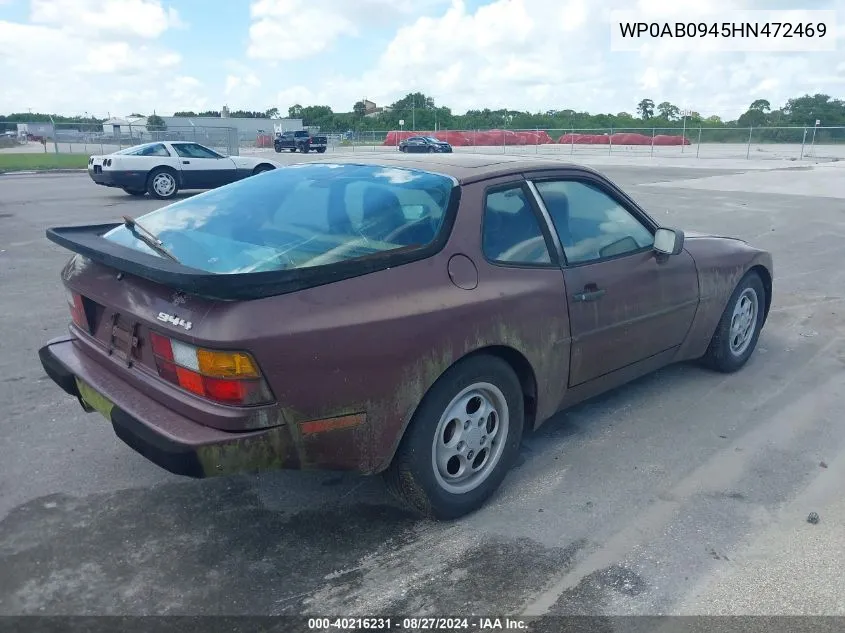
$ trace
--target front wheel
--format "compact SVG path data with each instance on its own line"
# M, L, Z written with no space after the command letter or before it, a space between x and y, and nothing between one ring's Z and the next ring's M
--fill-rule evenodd
M327 148L323 147L322 147L315 150L319 153L325 153Z
M702 359L704 364L717 371L728 373L735 372L745 365L755 349L763 323L766 300L765 291L762 281L756 272L750 272L742 278L736 287L727 305L710 343L707 351Z
M470 357L458 362L441 376L425 396L417 409L385 477L389 489L406 504L423 515L439 519L453 519L478 510L499 487L518 454L524 421L523 396L519 380L509 365L500 358L484 354Z
M178 184L175 173L170 168L156 168L149 175L147 183L147 190L150 195L155 198L164 200L173 198L178 193Z
M276 153L281 153L282 149L279 145L274 145L274 149Z

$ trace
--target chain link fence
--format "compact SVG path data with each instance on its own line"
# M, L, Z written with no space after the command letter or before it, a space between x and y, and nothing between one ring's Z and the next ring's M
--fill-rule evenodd
M156 141L189 141L199 143L227 155L239 155L240 145L238 131L230 127L205 127L195 126L173 127L162 130L149 130L144 126L126 124L113 126L89 122L79 123L60 123L41 125L31 133L19 133L11 134L11 130L4 135L8 140L4 144L5 151L18 151L25 152L40 151L67 154L103 155L119 151L138 144Z
M683 159L734 159L811 160L820 161L845 160L845 127L761 127L757 128L674 126L665 128L655 127L559 129L501 129L389 131L326 132L329 152L374 152L397 151L400 140L407 137L428 135L449 141L458 152L566 155L575 156L608 155L639 157L669 157ZM273 153L273 132L246 133L234 127L206 127L194 126L172 127L161 131L149 130L144 126L128 124L115 125L82 122L39 125L37 134L18 134L12 124L5 124L0 133L0 152L33 151L87 154L108 154L140 143L162 140L198 142L227 155Z
M456 151L483 153L573 155L612 155L638 157L673 157L691 159L733 159L814 160L825 161L845 159L845 127L755 127L676 127L633 128L503 129L388 131L363 131L351 133L328 133L329 151L374 152L397 151L400 140L409 136L434 136L451 143ZM246 141L240 148L245 153L273 152L271 146L259 147Z

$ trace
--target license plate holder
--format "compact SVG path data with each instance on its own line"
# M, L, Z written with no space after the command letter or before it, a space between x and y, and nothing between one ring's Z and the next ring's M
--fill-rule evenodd
M115 407L113 403L86 383L79 378L75 378L77 388L81 402L92 410L96 411L111 422L111 410Z

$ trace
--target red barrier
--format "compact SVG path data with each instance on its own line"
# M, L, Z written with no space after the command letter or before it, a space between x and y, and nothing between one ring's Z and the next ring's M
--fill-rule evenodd
M656 135L654 138L654 145L659 146L672 146L689 145L691 144L689 139L683 136L663 135Z
M691 145L690 140L684 136L666 135L657 135L653 137L637 133L616 133L612 135L602 134L588 134L568 133L561 136L558 140L558 144L591 144L634 145L649 145L653 144L659 146L670 146Z
M554 139L545 131L526 131L498 130L494 129L481 131L457 131L451 130L434 132L426 131L388 131L382 146L397 146L401 141L413 136L430 136L447 142L454 146L488 146L517 145L523 146L555 143Z

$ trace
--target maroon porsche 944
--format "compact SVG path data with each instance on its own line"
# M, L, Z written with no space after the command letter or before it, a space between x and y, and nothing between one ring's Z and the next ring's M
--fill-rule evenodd
M735 238L697 234L661 226L615 184L590 168L549 160L457 154L325 160L287 166L170 204L143 216L109 224L48 229L46 237L74 253L62 272L71 318L68 335L51 341L38 352L47 375L86 409L104 414L120 439L149 460L175 474L202 477L277 469L332 469L384 474L389 488L415 510L436 518L455 518L479 508L500 485L517 456L522 437L560 410L671 363L696 359L715 370L732 373L749 361L771 306L772 255Z

